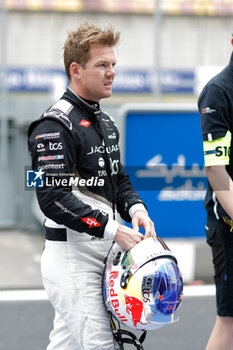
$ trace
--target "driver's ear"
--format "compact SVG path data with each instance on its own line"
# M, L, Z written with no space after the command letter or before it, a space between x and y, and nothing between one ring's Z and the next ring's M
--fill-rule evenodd
M69 69L70 69L70 73L71 77L74 77L75 79L79 79L80 75L80 70L81 66L80 64L76 62L72 62Z

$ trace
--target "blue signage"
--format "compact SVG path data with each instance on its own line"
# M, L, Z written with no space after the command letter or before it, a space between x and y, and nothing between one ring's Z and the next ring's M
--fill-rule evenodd
M114 80L113 89L114 92L125 93L123 92L134 93L149 93L153 92L153 72L149 70L117 70L116 75Z
M67 79L64 70L60 69L50 69L42 68L30 67L28 68L9 68L7 71L7 85L8 91L17 92L47 92L53 90L56 84L67 84Z
M190 70L185 71L179 70L163 70L161 74L161 92L164 93L188 93L193 94L194 92L195 76L194 71L188 71Z
M205 215L203 204L208 182L205 173L199 115L196 108L179 111L174 104L174 109L160 110L147 105L145 109L136 107L126 110L125 119L126 128L125 143L125 158L126 170L134 187L148 206L149 213L155 224L157 233L162 237L196 237L204 235Z
M68 81L64 69L52 69L40 67L29 67L27 68L9 68L7 71L7 83L8 91L17 92L49 92L59 85L66 86ZM118 69L116 75L113 87L113 91L117 93L153 93L154 89L154 72L149 69ZM195 78L194 71L164 70L161 73L161 93L194 93L194 84Z

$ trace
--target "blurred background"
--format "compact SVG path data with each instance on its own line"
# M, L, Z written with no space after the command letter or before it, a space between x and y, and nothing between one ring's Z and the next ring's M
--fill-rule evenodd
M52 327L53 311L43 290L40 272L40 258L44 243L44 237L42 225L44 218L36 202L35 190L27 187L27 171L30 167L30 159L27 149L27 132L30 122L37 118L62 95L67 85L63 64L63 45L69 31L75 30L81 22L90 21L101 27L111 24L121 32L121 40L116 50L117 68L113 96L102 101L102 108L114 117L120 130L122 158L134 186L146 203L151 217L155 222L157 234L162 237L176 256L185 284L183 305L181 309L180 321L173 326L164 327L161 331L148 334L144 349L151 350L156 345L159 349L168 350L172 345L175 350L197 350L204 349L215 318L215 292L210 250L205 241L205 214L203 203L207 184L204 167L200 122L197 106L198 95L207 81L228 64L232 50L231 42L233 29L233 0L0 0L0 311L0 350L44 350L48 342L48 336Z
M22 245L22 255L34 258L30 265L38 269L39 257L43 245L42 216L35 199L35 191L26 187L26 169L31 166L27 148L27 131L29 123L38 117L61 96L67 85L63 64L63 46L68 31L75 30L82 21L90 21L101 27L111 24L121 32L121 39L116 51L117 61L117 73L112 97L102 101L102 107L116 119L121 135L121 145L123 159L135 187L146 202L151 215L155 222L158 234L170 243L177 253L182 256L183 272L187 282L197 279L209 281L212 272L204 234L205 213L202 205L206 188L197 102L198 95L206 82L228 64L232 50L231 41L233 25L233 0L0 0L0 194L0 234L1 246L4 251L0 258L0 265L4 266L6 260ZM19 264L19 257L12 270L16 282L11 284L19 286L22 279L14 270ZM32 281L34 270L30 268L25 278ZM6 274L7 282L2 281L2 287L9 286L9 272L1 272ZM40 285L40 280L35 277L35 285ZM25 264L20 268L25 270Z

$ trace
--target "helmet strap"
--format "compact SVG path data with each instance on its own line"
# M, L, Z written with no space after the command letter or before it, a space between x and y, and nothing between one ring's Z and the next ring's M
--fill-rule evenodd
M144 331L139 339L137 338L135 334L126 330L121 329L120 327L120 323L118 321L118 330L116 327L114 320L113 320L111 312L108 311L110 322L111 329L114 337L114 339L117 344L115 348L115 350L124 350L124 344L130 344L134 345L137 350L144 350L142 343L143 343L146 337L146 331Z

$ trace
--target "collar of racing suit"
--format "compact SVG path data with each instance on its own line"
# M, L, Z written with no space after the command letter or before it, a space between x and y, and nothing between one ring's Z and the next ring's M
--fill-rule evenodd
M93 101L85 99L74 92L74 91L69 85L66 92L67 93L69 94L69 99L72 95L72 102L76 104L77 104L77 101L80 106L80 104L84 106L86 107L84 108L88 108L89 112L92 112L89 114L95 116L94 120L95 118L96 120L96 115L101 112L100 105L98 102Z

